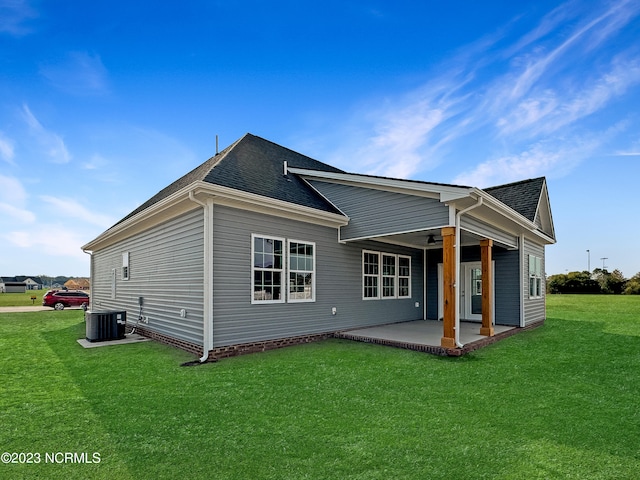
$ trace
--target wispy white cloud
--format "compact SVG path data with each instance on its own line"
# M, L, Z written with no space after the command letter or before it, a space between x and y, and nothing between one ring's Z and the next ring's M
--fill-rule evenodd
M530 149L513 154L485 161L476 166L473 170L460 174L453 180L454 184L477 186L482 188L511 182L518 180L537 177L548 171L561 168L568 170L572 168L582 160L586 152L583 145L579 146L561 148L556 145L552 146L547 146L542 143L533 144Z
M470 185L480 187L488 187L508 183L519 180L549 175L556 177L562 177L578 166L583 161L604 145L614 136L626 128L626 121L621 121L599 133L591 133L587 135L568 138L550 138L538 141L513 153L494 157L482 162L472 169L460 174L453 180L453 184Z
M578 21L576 26L566 37L562 36L562 41L551 48L540 47L526 53L528 60L525 67L508 81L512 86L509 91L509 99L518 100L530 92L544 75L549 73L552 68L563 69L561 63L573 52L574 54L594 49L609 37L613 35L637 14L638 6L628 1L610 3L602 12L595 9L595 17L588 16ZM553 11L553 15L560 11L565 11L567 6L574 3L570 2ZM558 25L554 18L553 23L557 29ZM543 25L548 17L542 20ZM564 18L563 14L560 18Z
M97 170L103 168L110 162L100 154L95 154L90 157L90 159L82 164L82 168L88 170Z
M42 125L34 115L26 104L22 107L22 117L28 126L30 134L34 137L47 156L55 163L66 163L70 161L71 157L61 136L46 129Z
M36 17L37 13L29 4L28 0L0 0L0 33L4 33L15 36L22 36L31 33L31 28L25 24L28 20Z
M14 146L13 141L8 138L4 136L2 132L0 132L0 157L6 162L10 164L14 164Z
M2 175L0 175L0 214L5 215L13 221L18 221L22 223L33 223L36 219L35 214L26 208L26 204L28 196L27 192L20 181L16 178Z
M82 252L81 247L86 241L81 232L72 230L63 225L57 224L44 223L39 224L28 230L15 230L0 234L0 237L14 246L27 250L37 249L40 252L52 257L71 257L82 260L87 260L87 255Z
M615 57L609 70L590 83L585 82L580 88L574 91L561 91L548 87L538 93L530 95L509 110L505 110L505 116L498 120L497 125L501 135L505 135L523 131L530 137L554 132L602 109L613 99L621 96L631 87L640 83L640 59Z
M462 91L472 75L468 72L460 72L454 69L446 76L442 76L430 82L398 99L389 99L380 106L369 109L365 108L355 113L358 123L364 118L367 125L351 131L348 136L351 140L350 145L342 144L341 150L333 154L332 162L353 168L354 159L368 174L407 178L419 169L430 168L438 164L439 157L433 154L444 142L449 141L462 133L469 121L456 117L467 108L464 104L470 94Z
M465 151L477 154L478 168L458 176L457 180L490 178L489 169L507 169L521 176L542 174L559 165L562 154L576 154L562 164L576 166L584 157L579 143L588 137L585 121L605 109L640 83L640 58L636 46L617 41L616 36L640 14L640 2L630 0L592 4L570 0L554 9L523 35L513 40L507 27L462 49L430 73L430 77L423 87L402 96L384 100L385 107L358 111L354 125L349 125L349 137L355 131L359 147L344 144L331 158L335 163L354 170L354 165L373 174L408 177L455 159L460 144L478 142L485 151L468 146ZM507 153L498 158L493 153L498 147Z
M85 223L101 227L106 228L113 224L117 220L110 216L102 214L78 204L78 200L73 198L57 197L45 195L38 197L48 205L59 211L64 211L65 220L76 219Z
M640 156L640 151L631 151L625 152L619 151L612 154L615 156Z
M75 52L69 52L63 60L57 63L51 63L40 65L40 74L44 76L53 86L67 93L78 95L101 95L109 92L108 78L108 73L99 55L83 51L77 51Z

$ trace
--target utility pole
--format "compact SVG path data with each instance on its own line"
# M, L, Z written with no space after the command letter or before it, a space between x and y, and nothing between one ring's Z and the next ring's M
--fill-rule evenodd
M588 248L586 251L588 255L588 272L591 273L590 264L590 251Z
M602 266L603 271L606 270L605 261L606 259L607 261L608 257L603 257L599 258L603 261L603 268Z

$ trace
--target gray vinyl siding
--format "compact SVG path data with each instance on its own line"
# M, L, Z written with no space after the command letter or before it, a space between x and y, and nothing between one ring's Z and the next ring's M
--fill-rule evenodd
M539 230L544 231L543 228L541 216L539 212L538 212L534 220L535 225L537 226ZM549 232L544 232L547 233Z
M343 212L350 217L349 224L341 228L341 240L359 239L401 232L408 232L428 228L445 226L449 224L449 208L443 204L439 200L417 196L318 181L313 180L311 184L322 194L328 198Z
M520 254L518 250L509 250L493 247L493 259L495 263L495 323L501 325L507 325L520 326L520 304L521 298L519 294L520 290L519 274Z
M525 239L523 246L523 251L524 257L522 273L522 292L524 307L524 317L525 325L542 320L546 319L546 302L545 298L546 294L545 269L545 253L544 246L536 244L530 241ZM533 255L542 258L542 294L540 298L529 298L529 255Z
M202 344L203 319L203 216L201 207L183 215L93 254L92 289L91 310L126 310L128 323L135 322L140 312L138 298L143 297L142 315L149 317L148 329L197 344ZM122 279L122 252L129 252L130 280ZM113 268L116 274L116 299L111 298ZM184 308L187 317L182 318L179 313Z
M518 326L520 322L520 307L519 258L519 252L515 250L510 250L493 246L493 259L495 267L495 302L494 306L495 316L495 323L501 325L511 325ZM441 287L438 283L438 264L442 262L442 250L438 249L427 250L427 318L433 320L438 319L438 292ZM460 262L479 262L481 259L479 246L468 246L462 248Z
M214 298L213 302L214 318L213 339L214 347L333 331L364 326L419 319L422 315L423 294L422 251L374 242L357 242L347 245L338 243L336 229L215 205L214 210ZM252 274L251 233L294 240L316 242L316 302L303 303L252 304ZM412 299L362 300L362 248L412 256ZM337 308L337 315L331 315L332 306ZM421 305L416 309L415 302Z
M516 235L505 232L476 218L467 215L461 217L460 225L462 229L476 234L484 238L492 239L506 247L513 248L517 248L518 244L518 238Z

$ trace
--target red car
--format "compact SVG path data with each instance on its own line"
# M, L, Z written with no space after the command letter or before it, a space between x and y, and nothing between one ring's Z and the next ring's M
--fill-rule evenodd
M57 310L62 310L66 307L89 307L90 296L86 292L78 291L51 290L44 294L42 305L45 306L51 307Z

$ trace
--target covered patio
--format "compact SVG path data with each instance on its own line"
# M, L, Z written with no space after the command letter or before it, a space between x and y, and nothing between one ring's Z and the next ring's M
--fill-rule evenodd
M483 347L527 329L518 327L499 325L494 325L494 332L492 336L480 335L478 323L461 321L459 337L463 347L450 347L441 345L443 322L432 320L417 320L408 322L395 323L377 326L354 329L338 332L334 336L340 338L413 350L444 356L460 356Z

